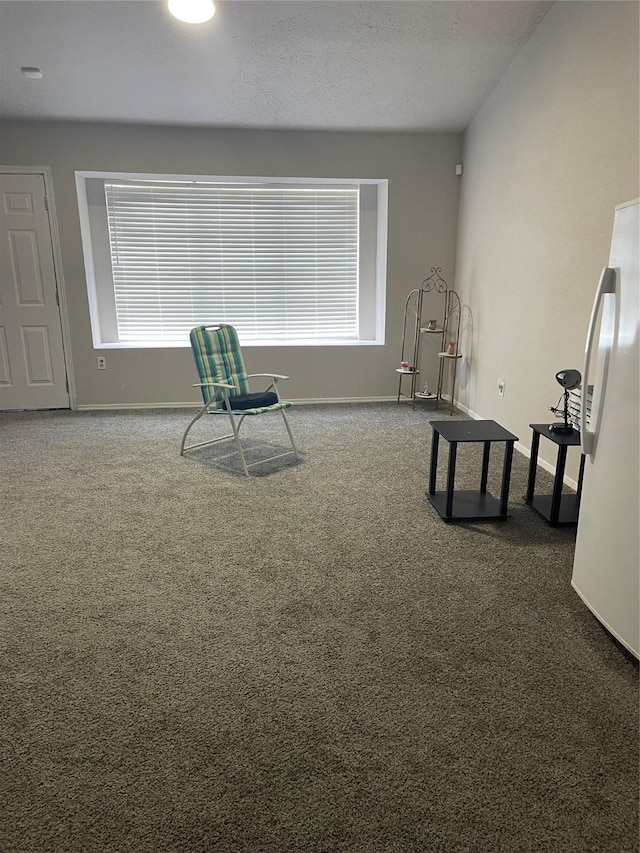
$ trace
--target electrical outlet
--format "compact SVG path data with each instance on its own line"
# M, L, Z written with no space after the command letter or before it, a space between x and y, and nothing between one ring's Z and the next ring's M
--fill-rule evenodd
M106 368L106 358L104 357L97 357L97 366L99 370L105 370Z
M503 397L505 392L505 380L500 378L498 378L497 387L499 396Z

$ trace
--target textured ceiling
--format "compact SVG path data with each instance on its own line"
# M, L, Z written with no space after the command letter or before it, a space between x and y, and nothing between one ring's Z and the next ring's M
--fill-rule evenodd
M451 131L464 129L495 84L551 6L551 2L456 0L397 2L357 2L301 0L232 0L216 3L217 13L209 23L193 27L171 18L164 3L156 0L21 0L17 2L0 1L0 115L5 117L92 120L241 127ZM20 72L21 65L42 68L43 80L26 80Z

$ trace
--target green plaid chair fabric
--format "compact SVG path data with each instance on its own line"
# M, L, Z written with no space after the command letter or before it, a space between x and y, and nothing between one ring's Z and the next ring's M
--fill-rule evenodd
M190 340L193 353L201 383L223 382L234 386L233 394L245 395L249 390L247 375L236 331L231 325L221 325L217 327L199 326L190 331ZM221 400L221 391L202 385L203 400L205 404L216 393Z
M233 438L245 475L249 475L248 468L290 454L297 458L297 449L284 410L292 406L291 402L280 399L277 383L290 377L274 374L247 374L236 330L228 324L220 324L213 326L199 326L190 331L190 341L200 381L193 386L201 389L204 405L188 425L183 436L180 453ZM293 449L252 463L247 463L239 436L239 429L246 416L263 414L272 411L280 411ZM187 435L194 424L206 413L229 416L232 432L207 441L186 445ZM251 393L248 379L258 377L270 380L264 391Z

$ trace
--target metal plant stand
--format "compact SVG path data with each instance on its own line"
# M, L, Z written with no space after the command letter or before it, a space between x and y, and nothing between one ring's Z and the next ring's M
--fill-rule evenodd
M395 369L399 376L397 402L403 397L411 400L414 406L417 401L433 401L437 409L443 398L443 390L446 378L445 365L448 360L453 360L450 404L452 413L454 409L454 394L457 371L457 361L463 356L457 351L460 331L461 305L458 294L449 288L446 281L441 276L442 268L435 267L431 269L431 275L423 281L420 287L410 291L405 304L401 356L401 365L406 362L408 366ZM420 373L420 357L421 335L439 335L440 341L437 391L425 393L417 390L417 378ZM441 319L434 323L424 324L423 311L425 304L425 295L431 293L442 296ZM403 381L408 375L411 379L409 393L403 393ZM408 342L407 326L412 326L413 340ZM406 358L411 348L411 362Z

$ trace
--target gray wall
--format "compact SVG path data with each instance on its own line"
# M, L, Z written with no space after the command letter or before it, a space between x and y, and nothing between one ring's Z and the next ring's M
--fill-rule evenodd
M249 372L268 370L292 375L285 392L291 399L379 398L396 394L402 330L402 317L406 295L424 279L432 266L442 266L445 277L453 280L459 183L453 168L460 158L462 140L459 134L281 132L75 123L5 121L0 142L0 164L16 166L36 165L52 167L78 406L178 403L198 400L190 385L196 380L190 349L94 350L92 346L74 174L76 170L146 172L150 173L371 178L389 179L389 213L386 342L384 346L248 348L244 354ZM107 354L107 371L96 370L96 354ZM435 379L437 364L433 364L431 377Z
M552 8L474 119L465 137L457 255L457 286L466 305L462 350L466 356L457 398L476 415L495 419L517 434L526 447L530 447L530 424L554 420L549 410L562 392L554 377L560 368L582 368L586 329L600 270L607 262L615 205L639 197L638 4L622 2L559 2ZM550 463L556 463L551 442L542 442L541 455ZM506 380L505 397L497 396L498 376ZM575 463L568 471L576 477Z

